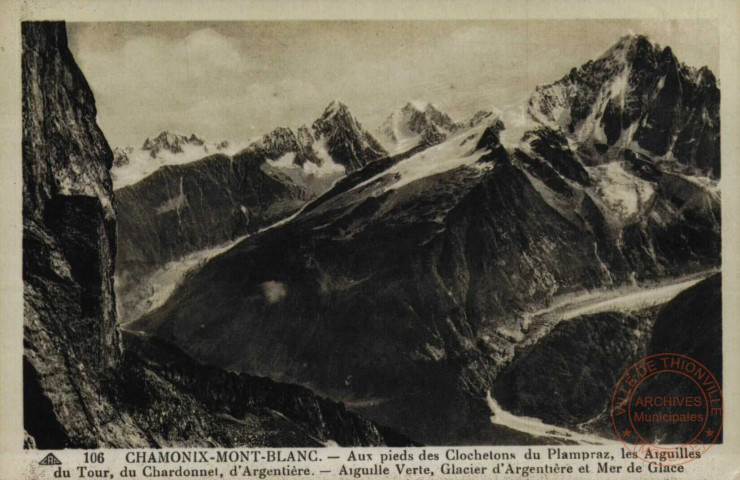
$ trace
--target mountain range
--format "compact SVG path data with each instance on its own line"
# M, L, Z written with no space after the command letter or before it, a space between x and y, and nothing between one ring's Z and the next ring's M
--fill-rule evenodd
M333 100L310 129L304 126L295 131L284 127L277 128L233 155L215 154L197 160L179 164L162 166L139 182L115 190L118 207L118 254L116 258L116 285L122 321L129 321L156 305L160 286L142 280L171 262L180 260L192 253L219 246L226 242L258 231L296 212L307 201L330 188L335 181L386 154L373 137L366 132L344 104ZM177 153L192 138L164 133L144 144L152 151Z
M174 343L198 359L228 368L306 385L426 443L471 442L470 421L478 428L482 412L472 421L470 398L484 399L502 369L515 355L517 338L526 337L526 315L569 293L643 283L717 268L721 262L720 200L715 178L719 171L699 149L687 157L679 145L707 142L708 150L718 149L718 136L706 134L716 127L719 92L709 73L693 75L665 49L661 50L639 35L621 40L596 61L589 62L553 84L538 88L529 101L531 117L541 125L525 133L519 145L506 149L498 140L503 123L493 115L465 125L454 125L432 107L410 104L404 107L405 131L411 150L379 159L339 180L332 189L312 201L291 221L241 241L188 276L160 308L148 313L130 326ZM641 131L660 130L679 139L667 150L645 141ZM678 73L679 88L666 75L671 64ZM429 413L435 412L435 426L428 425ZM493 431L479 438L493 442Z
M42 424L27 417L27 430L41 444L90 445L97 435L104 445L202 445L206 438L219 445L375 444L526 444L572 441L522 432L491 421L493 397L509 411L575 430L587 423L595 434L611 436L602 414L608 402L610 381L632 359L661 348L697 355L716 367L720 289L719 275L704 280L669 302L574 315L569 321L552 320L551 312L570 299L594 295L705 276L721 267L721 201L719 187L719 88L711 71L683 66L671 52L638 35L625 36L598 58L574 69L559 81L536 88L527 104L535 126L511 147L500 142L505 125L498 114L484 111L458 123L429 103L411 102L390 115L373 137L340 101L333 101L310 127L278 128L234 153L214 153L198 160L162 165L139 181L114 190L108 171L115 159L96 123L93 97L67 49L62 26L57 25L24 29L25 85L49 84L71 75L82 95L57 107L62 132L51 132L33 115L24 116L24 235L27 397L59 433L44 439ZM164 133L142 145L151 160L207 145L200 137ZM51 147L37 138L62 136L92 160L47 154ZM668 335L671 317L686 325L700 324L690 335ZM61 324L43 307L60 298ZM589 385L595 386L577 410L568 406ZM23 107L32 113L36 92L26 90ZM67 347L84 369L62 360ZM64 70L43 78L48 63ZM702 299L712 299L711 308L697 308ZM73 388L84 389L80 398L68 394ZM49 183L48 170L61 177Z
M238 146L225 140L217 143L209 142L194 133L189 136L167 131L163 131L153 138L146 138L141 147L126 146L113 148L113 166L111 170L111 175L116 189L136 183L163 166L187 163L204 157L210 154L220 153L229 154L238 151Z
M279 127L262 137L248 141L246 147L240 147L241 143L225 141L210 143L194 133L190 136L164 131L152 139L147 138L139 149L130 146L114 148L113 181L116 189L136 183L163 166L191 163L211 154L220 153L231 155L241 153L261 156L288 175L297 183L313 191L323 191L340 175L351 172L363 167L369 162L387 154L381 145L367 132L341 101L334 100L326 108L322 115L314 121L310 128L304 125L295 130L285 127Z

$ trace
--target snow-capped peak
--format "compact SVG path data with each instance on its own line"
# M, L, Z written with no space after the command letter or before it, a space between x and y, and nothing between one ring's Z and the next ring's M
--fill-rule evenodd
M338 163L344 166L348 172L354 171L363 167L369 162L388 154L372 135L365 131L360 123L351 113L348 107L340 101L336 100L330 103L321 117L314 122L311 127L314 139L319 144L324 144L329 155Z
M408 102L404 108L413 108L419 111L424 111L429 107L432 105L428 102L419 100L413 100L409 102Z
M380 126L377 131L378 136L388 150L394 153L400 153L423 144L429 146L437 144L443 141L451 135L467 128L471 128L489 119L493 119L495 114L489 111L479 111L468 122L455 122L445 113L436 108L432 103L420 101L410 101L401 108L393 112Z
M150 155L153 159L161 150L166 150L172 153L182 153L185 145L203 146L206 142L203 138L193 133L189 136L182 134L167 131L163 131L153 139L147 138L141 148L150 151Z
M200 159L211 154L220 153L231 155L240 149L241 145L227 141L215 142L208 142L202 137L194 133L186 135L165 130L154 137L146 138L141 147L137 148L131 146L113 147L114 157L114 165L111 171L115 189L137 182L162 166L186 163Z
M337 99L332 100L326 108L322 116L324 118L328 118L333 117L340 114L349 114L349 109L344 103Z
M620 152L627 148L672 162L677 160L679 164L696 166L715 177L719 171L719 149L714 146L719 135L719 91L708 69L699 75L698 71L680 63L669 47L662 48L643 35L630 34L622 37L596 60L589 61L554 83L539 87L529 101L528 113L536 122L560 130L577 143L584 154L610 161L618 157Z

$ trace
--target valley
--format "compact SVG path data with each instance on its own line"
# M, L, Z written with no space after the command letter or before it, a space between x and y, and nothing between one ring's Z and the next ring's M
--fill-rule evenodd
M688 278L666 280L649 287L626 287L600 292L575 295L555 303L552 307L533 313L524 320L526 335L522 333L514 347L513 363L518 360L517 356L526 355L527 350L535 348L538 341L547 336L558 323L573 320L603 312L655 311L655 307L661 307L675 298L681 293L717 273L706 272L689 276ZM538 437L554 437L579 443L601 443L615 441L610 430L589 431L593 424L603 421L603 412L576 425L577 431L557 426L544 424L540 419L514 415L502 408L489 391L486 398L492 413L491 421L497 426L503 426ZM634 330L639 340L642 330ZM645 338L643 342L646 346L649 339Z

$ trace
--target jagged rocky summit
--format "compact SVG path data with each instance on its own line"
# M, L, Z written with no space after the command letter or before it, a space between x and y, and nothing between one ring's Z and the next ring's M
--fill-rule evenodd
M150 156L154 159L161 150L166 150L172 153L183 153L183 148L188 145L197 146L206 146L205 140L193 133L188 137L184 135L163 131L158 136L150 140L148 137L144 142L141 148L150 152ZM208 147L203 149L208 153ZM217 149L222 145L218 143Z
M622 38L599 58L571 70L569 74L552 84L539 87L529 101L529 113L536 121L564 132L578 142L578 149L594 162L613 157L626 148L667 168L684 173L695 173L715 178L720 177L720 123L719 110L720 94L716 77L707 67L696 69L679 62L669 47L662 48L641 35L629 35Z
M217 143L207 141L193 132L190 136L167 131L163 131L154 138L147 138L140 147L126 146L120 146L113 148L113 166L111 173L115 188L118 189L136 183L162 166L188 163L216 153L233 154L238 150L238 146L225 140Z
M310 128L304 125L295 130L285 127L279 127L248 146L239 154L258 159L266 159L268 163L290 177L296 184L301 186L314 195L322 194L339 178L365 167L368 164L387 155L386 151L369 132L365 130L346 105L335 99L326 108L321 116L313 122Z
M23 22L22 27L23 57L23 213L24 353L23 357L25 445L44 449L110 447L223 446L318 446L335 442L341 445L410 444L409 440L364 419L340 405L317 396L305 388L232 373L198 363L177 349L142 335L128 334L123 339L116 320L113 278L116 249L116 201L109 172L114 156L95 121L96 111L93 94L69 51L63 22Z
M471 128L484 121L489 121L494 117L494 113L482 110L478 112L467 122L455 122L446 114L440 111L432 103L416 102L409 102L402 108L392 113L378 128L378 136L387 146L389 150L395 153L400 153L419 146L428 147L440 143L450 136L466 128ZM503 129L503 121L500 125Z

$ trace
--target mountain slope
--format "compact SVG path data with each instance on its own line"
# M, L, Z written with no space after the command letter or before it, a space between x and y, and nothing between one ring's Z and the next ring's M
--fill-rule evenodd
M352 116L346 105L333 101L311 128L301 127L296 131L282 127L272 131L231 157L223 154L216 154L188 163L162 166L139 182L117 190L119 216L116 288L124 321L129 321L148 309L157 295L157 286L149 283L151 276L165 268L169 262L180 261L188 255L215 247L268 226L294 213L311 198L329 189L336 180L386 153ZM148 139L143 148L156 156L161 151L177 153L195 143L197 148L205 148L205 144L195 136L187 137L164 132L153 140Z
M579 149L593 157L607 156L626 148L648 156L681 172L695 172L715 178L720 177L720 161L719 138L720 132L719 103L720 95L715 76L707 67L695 69L678 62L669 46L662 49L641 35L630 35L623 38L595 61L590 61L553 84L539 87L529 101L529 113L535 120L571 135L579 142Z
M136 184L116 191L119 214L118 228L117 287L125 311L131 311L131 302L138 302L138 295L134 290L145 275L192 252L211 247L255 231L293 213L308 199L308 194L271 166L246 152L232 158L217 154L189 164L166 166Z
M646 355L646 340L649 336L656 312L653 308L638 312L607 312L587 315L559 323L552 331L533 346L519 354L498 376L492 394L504 409L514 414L543 419L545 423L573 428L602 414L610 401L613 390L620 377L629 366ZM603 432L610 436L608 429Z
M524 134L522 143L514 150L515 163L523 168L551 206L568 218L584 221L594 243L592 247L609 275L609 284L627 281L639 281L667 275L676 276L719 264L721 253L721 203L717 185L704 179L672 172L670 167L666 171L646 157L625 149L613 159L590 167L576 145L560 131L542 127Z
M512 165L493 128L481 126L404 160L309 209L287 225L247 240L207 264L184 284L164 307L135 325L176 343L198 358L233 368L307 384L347 402L360 399L449 394L448 408L465 392L482 393L496 371L498 340L481 334L484 328L508 324L507 316L545 298L555 289L578 285L595 286L605 281L590 240L579 225L570 223L544 201L522 170ZM424 431L424 418L393 418L381 403L378 414L397 427L428 442L464 442L453 425L447 433ZM453 410L439 410L441 424L454 417Z
M96 109L93 94L69 51L63 22L23 22L22 26L23 58L23 208L24 351L23 355L24 421L28 443L46 449L113 447L320 446L334 441L342 445L410 444L406 439L300 387L230 373L198 363L171 346L150 343L153 339L128 335L124 342L117 324L113 286L114 257L116 252L116 203L109 171L114 155L95 121Z
M708 368L721 384L723 371L722 356L722 274L717 274L693 287L681 293L663 308L656 319L648 347L648 354L670 352L692 357Z

